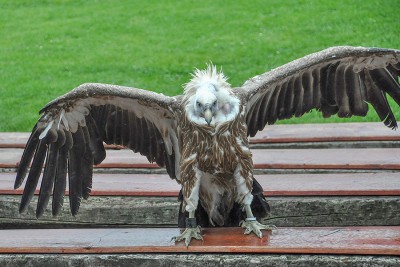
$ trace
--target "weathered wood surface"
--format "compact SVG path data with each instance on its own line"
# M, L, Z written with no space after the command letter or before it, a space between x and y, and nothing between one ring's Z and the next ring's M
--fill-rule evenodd
M179 204L176 197L144 197L122 196L108 196L102 197L94 196L86 200L82 201L79 213L74 217L70 214L68 198L66 198L61 214L56 217L51 216L51 201L43 217L36 219L35 214L37 197L34 197L26 212L19 214L18 209L21 196L13 195L0 195L0 228L42 228L119 226L123 227L170 226L177 226ZM361 226L384 225L399 225L400 219L400 198L396 196L335 197L331 196L321 197L266 197L272 209L270 216L263 222L280 226L346 226L357 225Z
M0 254L0 266L6 267L25 266L29 266L52 267L57 266L61 267L80 266L114 267L118 266L153 267L185 266L192 267L216 266L223 267L258 267L262 266L275 267L319 267L323 266L336 267L340 266L343 267L396 267L400 266L400 257L396 256L377 256L355 255L328 255L314 254L310 255L296 254L254 254L210 253L139 253L107 254L103 253L101 254Z
M400 196L400 175L396 172L388 173L342 173L328 174L324 173L304 174L266 174L254 175L263 188L265 196L365 196L387 196L391 195L396 196ZM166 174L107 174L95 173L93 179L93 183L91 195L97 196L178 196L180 185ZM19 189L15 190L13 188L16 173L0 173L0 194L22 194L25 181ZM35 194L38 194L41 181L39 180Z
M176 228L103 228L81 229L29 229L1 230L0 253L72 253L76 254L105 253L121 253L178 252L221 253L276 253L299 254L340 254L363 255L400 255L400 226L386 227L374 226L370 227L304 227L287 228L283 227L273 231L263 231L263 237L259 238L254 235L244 235L241 227L221 228L208 228L202 229L204 240L193 240L188 248L183 242L174 242L170 238L179 235L180 230Z
M263 131L258 132L256 136L251 139L251 142L256 143L271 143L316 142L332 142L355 141L400 141L400 134L397 132L387 128L381 123L368 122L370 123L337 123L315 124L297 124L275 125L267 125Z
M263 131L259 131L256 136L250 139L250 143L288 143L311 142L333 142L356 141L400 141L400 134L397 132L389 129L379 122L370 122L368 123L338 123L316 124L274 125L268 125ZM20 148L24 147L28 139L30 133L12 132L0 134L0 148Z
M379 170L385 169L396 170L400 170L400 148L366 148L364 149L308 149L304 150L300 149L256 149L252 150L253 156L254 167L264 169L356 169ZM134 153L130 150L125 149L121 150L108 150L106 159L96 167L103 168L158 168L157 164L152 164L148 162L147 158L137 153ZM0 150L0 168L15 168L21 157L23 149L0 149Z

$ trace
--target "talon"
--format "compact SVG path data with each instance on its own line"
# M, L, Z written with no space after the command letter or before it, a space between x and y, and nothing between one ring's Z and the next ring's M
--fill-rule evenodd
M186 228L183 233L175 237L172 237L171 242L173 239L176 243L177 242L184 240L185 242L186 247L188 247L193 237L194 238L198 240L203 240L203 238L201 234L201 230L200 226L198 226L194 228Z
M261 230L267 230L271 231L277 229L274 225L266 225L262 224L255 220L255 218L247 218L246 221L242 221L240 222L240 226L243 228L245 228L244 234L249 234L252 232L260 238L262 238L263 234L262 234Z

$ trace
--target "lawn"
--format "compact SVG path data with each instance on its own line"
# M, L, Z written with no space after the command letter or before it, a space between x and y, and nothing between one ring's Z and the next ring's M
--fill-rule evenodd
M181 93L181 85L187 82L194 67L203 68L208 61L221 66L234 86L239 86L247 79L304 55L335 45L374 46L400 49L400 0L374 1L369 0L353 1L284 1L280 0L258 1L225 1L221 0L205 1L127 1L117 0L89 1L0 0L0 93L0 131L29 131L38 117L38 110L52 99L85 82L110 83L148 89L170 95ZM323 120L316 111L299 119L291 119L291 123L301 123L342 121L336 118ZM369 118L360 120L379 120L371 111ZM399 108L396 107L398 117L400 118Z

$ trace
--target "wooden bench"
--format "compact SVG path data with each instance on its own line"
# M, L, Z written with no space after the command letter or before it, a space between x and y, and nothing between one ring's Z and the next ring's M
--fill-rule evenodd
M260 239L250 236L243 236L241 228L214 228L204 229L204 242L196 241L189 248L170 242L170 238L178 233L176 226L179 203L176 198L179 191L179 185L168 177L164 171L141 156L116 146L107 146L107 159L95 169L92 196L81 204L81 210L75 218L69 214L67 199L60 217L54 218L48 212L39 220L35 220L36 197L25 214L18 215L18 204L22 190L12 190L16 166L28 137L27 133L0 133L0 220L1 230L0 251L0 266L4 263L22 264L25 259L41 265L50 259L54 262L84 265L85 261L95 260L104 264L148 264L157 266L161 264L202 266L206 264L221 263L248 266L252 263L267 261L278 266L280 262L291 262L298 266L338 264L346 261L355 266L367 264L400 266L400 222L400 177L397 171L400 167L400 133L386 129L381 123L350 123L345 124L291 125L274 125L261 132L251 140L257 179L261 184L272 208L272 214L265 222L278 225L278 230Z

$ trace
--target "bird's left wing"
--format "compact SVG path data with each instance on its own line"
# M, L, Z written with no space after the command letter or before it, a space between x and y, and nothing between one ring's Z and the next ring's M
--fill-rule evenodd
M247 104L247 115L248 135L253 136L267 124L272 124L281 119L285 119L295 116L299 117L313 109L321 111L326 118L337 113L339 117L349 117L354 115L365 116L368 110L368 103L372 104L381 119L389 128L397 128L396 120L386 98L387 93L400 105L400 89L398 77L400 73L400 51L391 49L352 47L345 47L334 47L306 56L258 76L252 78L245 82L243 86L234 90Z
M122 145L127 147L146 156L150 162L155 162L161 166L165 166L171 178L176 178L176 159L179 158L178 144L176 136L176 122L174 116L179 101L175 98L140 89L104 84L83 84L70 92L52 101L41 110L42 115L35 126L24 150L18 169L14 187L18 188L28 175L21 201L20 212L26 209L34 193L44 165L43 174L36 213L38 218L42 215L52 194L53 198L52 211L53 215L58 214L63 203L67 177L69 182L69 190L70 208L73 215L77 214L81 199L89 197L92 183L93 165L99 164L104 160L106 153L103 143Z

